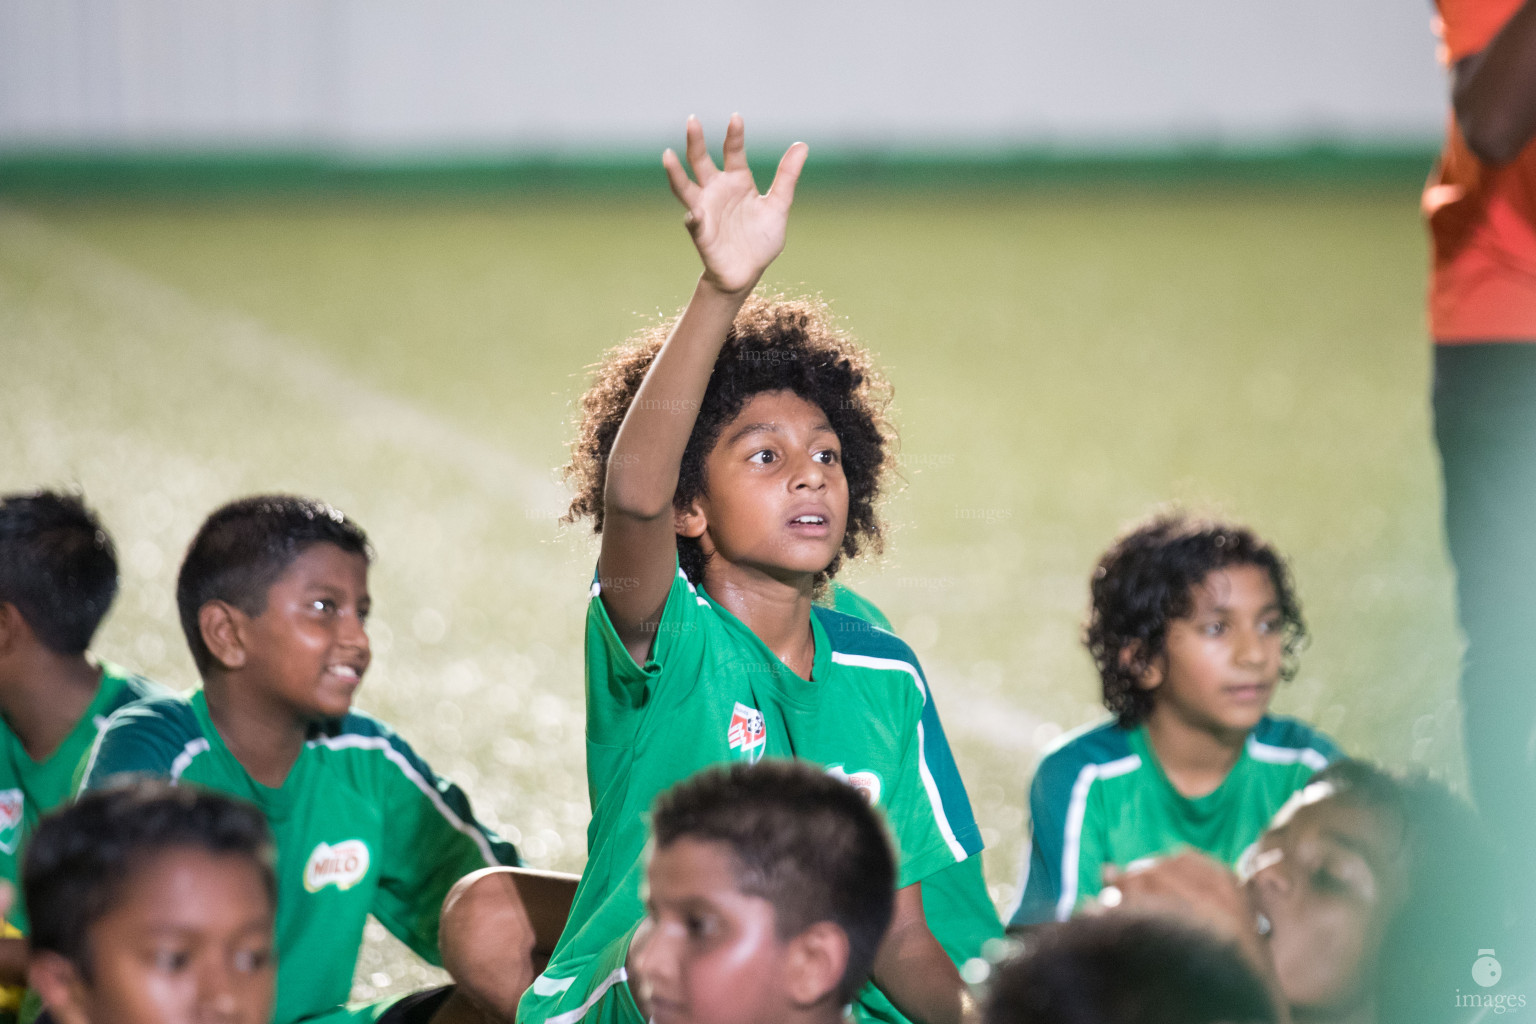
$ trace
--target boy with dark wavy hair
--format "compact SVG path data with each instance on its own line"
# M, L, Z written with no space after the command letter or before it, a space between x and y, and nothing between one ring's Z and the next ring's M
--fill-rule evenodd
M1099 892L1103 871L1189 847L1231 863L1257 838L1275 811L1318 770L1340 755L1332 742L1301 722L1267 714L1278 682L1291 677L1306 630L1285 563L1272 548L1243 527L1168 513L1127 532L1100 560L1091 580L1092 603L1084 639L1101 677L1104 703L1116 718L1066 734L1041 760L1030 791L1031 845L1010 928L1068 917L1080 901Z

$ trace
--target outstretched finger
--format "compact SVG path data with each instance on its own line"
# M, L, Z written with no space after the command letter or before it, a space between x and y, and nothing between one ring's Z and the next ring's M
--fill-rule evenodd
M689 177L677 155L671 148L664 150L662 158L672 193L692 212L700 189Z
M702 126L696 116L689 116L686 129L686 156L695 178L701 187L707 184L718 172L708 152L705 142Z
M808 146L802 142L795 142L785 153L780 162L768 194L771 199L785 209L791 205L799 177L808 156Z
M723 157L722 166L725 171L736 171L749 170L744 147L744 120L738 112L732 115L729 121L723 147Z

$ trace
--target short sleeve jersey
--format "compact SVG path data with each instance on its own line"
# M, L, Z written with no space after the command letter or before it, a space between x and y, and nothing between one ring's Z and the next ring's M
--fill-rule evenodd
M898 849L898 887L917 882L981 849L978 831L968 817L956 830L928 762L923 715L927 684L910 649L893 635L857 618L819 607L811 613L815 652L810 681L795 675L741 622L678 571L658 623L650 659L637 666L613 629L595 583L589 605L586 650L588 785L594 813L588 832L589 857L565 931L548 967L519 1005L519 1021L573 1024L614 993L589 990L593 962L644 916L639 896L650 808L657 794L709 765L774 757L809 759L860 789L884 814Z
M107 662L101 662L102 673L97 694L72 730L49 757L40 762L33 760L11 728L0 721L0 875L20 893L19 876L25 841L35 829L41 816L66 802L72 793L77 771L111 714L126 705L144 698L167 695L169 691L154 682ZM7 920L25 934L29 929L24 907L18 904L7 915Z
M1194 848L1234 866L1293 792L1303 787L1314 773L1341 755L1331 740L1297 720L1266 715L1251 732L1236 763L1218 789L1202 797L1186 798L1175 789L1159 764L1142 725L1127 730L1110 721L1065 735L1042 759L1030 790L1031 840L1019 902L1010 916L1010 927L1069 917L1079 901L1098 894L1104 864L1123 868L1139 860Z
M1422 206L1430 226L1434 252L1429 302L1431 335L1441 343L1536 339L1536 140L1529 144L1510 162L1500 166L1484 165L1469 148L1453 113L1449 118L1442 155L1423 193ZM1449 66L1484 49L1521 5L1523 0L1436 0L1442 59Z
M979 835L973 853L964 861L947 867L922 880L924 914L931 931L957 966L980 955L985 941L1002 936L1003 928L989 894L983 870ZM968 836L976 834L970 801L943 729L933 690L929 686L922 716L927 760L951 824L958 828L964 822ZM859 593L835 580L827 590L826 603L834 610L850 614L894 635L894 628L879 607Z
M436 774L398 735L378 720L357 711L329 723L308 741L281 787L270 788L254 780L224 744L210 717L202 691L188 699L174 697L142 702L112 716L86 766L83 788L95 788L122 773L143 773L198 785L252 802L262 809L274 838L277 854L278 903L276 925L278 964L274 1021L283 1024L334 1010L348 999L366 918L370 913L425 960L438 965L438 919L443 899L456 879L485 866L519 863L515 849L476 821L464 792Z

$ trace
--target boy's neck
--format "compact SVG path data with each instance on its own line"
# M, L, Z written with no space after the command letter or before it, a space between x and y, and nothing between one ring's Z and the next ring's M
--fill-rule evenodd
M36 646L24 656L18 654L7 666L6 678L0 688L0 710L32 760L40 762L53 755L78 723L96 697L103 673L103 669L84 654L64 655Z
M1196 726L1159 706L1155 706L1145 723L1147 737L1168 780L1183 797L1192 798L1205 796L1219 788L1241 756L1247 739L1247 732L1222 731L1218 732Z
M786 581L735 566L722 566L718 557L705 563L704 586L710 597L737 617L792 671L804 679L810 679L815 653L811 618L813 577Z
M254 696L255 687L243 686L233 674L215 671L204 677L204 693L210 717L226 747L252 778L270 788L280 788L300 755L308 736L310 724L276 708Z

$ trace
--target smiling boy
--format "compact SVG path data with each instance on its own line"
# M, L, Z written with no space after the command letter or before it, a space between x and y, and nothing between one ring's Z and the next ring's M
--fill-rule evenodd
M481 897L463 904L510 922L501 959L448 962L460 989L408 1004L422 1020L441 1002L449 1011L468 1000L480 1011L509 1015L531 972L532 933L515 887L473 872L518 861L515 849L477 822L462 790L437 776L390 727L350 707L372 655L365 626L371 605L367 584L370 551L364 531L340 512L318 501L271 494L235 501L211 514L190 545L178 578L177 597L182 625L205 686L190 697L149 701L114 715L87 763L83 787L89 790L124 772L145 773L212 788L255 803L268 817L277 845L277 992L274 1019L278 1024L330 1014L343 1017L365 922L370 913L423 958L442 963L440 949L457 948L438 932L443 901L461 880L471 875ZM357 1010L360 1019L374 1019L378 1006Z
M1103 556L1091 579L1092 605L1085 640L1100 673L1105 705L1117 718L1066 735L1042 758L1030 791L1031 846L1010 928L1070 917L1078 902L1099 892L1105 867L1124 868L1138 860L1194 847L1233 865L1287 798L1339 753L1330 740L1298 721L1267 715L1278 682L1294 672L1293 656L1306 634L1286 567L1274 550L1243 528L1169 514L1132 529Z

